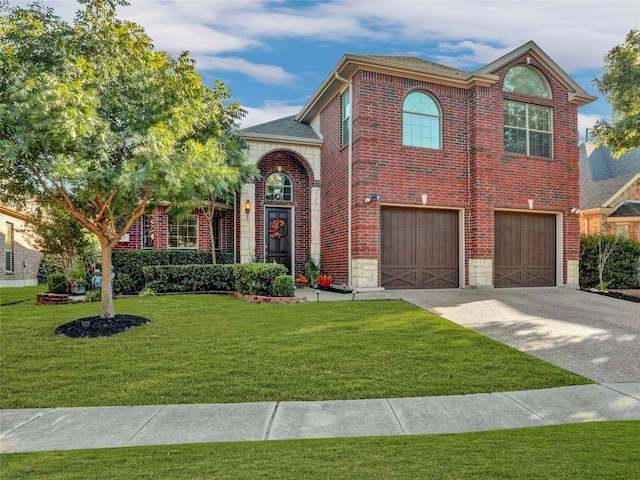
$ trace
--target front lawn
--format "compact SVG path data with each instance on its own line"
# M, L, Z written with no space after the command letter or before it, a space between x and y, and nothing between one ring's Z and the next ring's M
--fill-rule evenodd
M47 285L36 285L38 286L14 287L6 287L0 288L0 305L4 305L36 298L38 293L47 291Z
M254 305L232 297L203 295L174 295L115 300L115 312L147 317L154 322L108 338L74 339L53 334L57 326L76 319L99 314L99 303L43 307L30 302L0 308L1 386L1 409L52 407L350 399L447 395L543 388L592 383L584 378L517 351L403 302L326 302L297 305Z
M68 480L93 478L116 479L282 479L488 479L625 479L640 478L640 450L637 445L640 422L597 422L488 432L423 436L222 443L15 454L2 455L1 477L16 480Z

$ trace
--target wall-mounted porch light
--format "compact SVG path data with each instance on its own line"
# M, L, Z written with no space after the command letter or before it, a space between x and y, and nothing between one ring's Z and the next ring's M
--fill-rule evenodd
M248 219L249 215L249 214L251 210L252 205L250 201L248 200L247 200L244 205L244 209Z
M365 198L365 203L370 204L368 203L374 202L378 202L379 200L379 194L373 193L369 193Z

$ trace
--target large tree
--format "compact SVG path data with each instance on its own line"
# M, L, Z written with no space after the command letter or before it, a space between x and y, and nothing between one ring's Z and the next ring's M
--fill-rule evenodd
M0 202L16 203L31 199L44 203L52 202L66 209L77 222L96 236L101 247L103 278L101 318L114 318L110 276L112 249L140 216L159 202L181 203L192 201L193 186L205 178L223 185L235 184L243 148L241 140L231 140L238 121L244 112L220 82L211 87L203 85L188 54L184 52L176 58L154 49L152 42L139 25L117 19L116 8L127 4L126 0L78 0L83 5L72 24L65 22L50 9L37 4L27 8L9 7L6 1L0 2Z
M591 134L596 138L596 143L612 147L612 155L617 158L624 153L640 146L640 30L631 30L627 35L624 44L614 47L605 57L605 66L602 79L595 79L594 81L600 93L606 97L612 109L612 115L611 122L601 120L596 123Z

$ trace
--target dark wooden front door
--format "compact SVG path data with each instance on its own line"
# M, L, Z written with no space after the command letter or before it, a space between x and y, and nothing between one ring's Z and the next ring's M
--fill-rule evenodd
M381 221L382 229L381 282L383 287L391 289L453 288L459 286L459 241L458 212L454 210L383 208Z
M547 215L504 212L497 212L495 219L495 287L515 287L554 286L556 282L556 219L554 215Z
M291 274L291 239L293 232L290 222L290 210L286 208L266 208L266 237L265 241L267 258L267 262L271 263L274 262L286 266Z

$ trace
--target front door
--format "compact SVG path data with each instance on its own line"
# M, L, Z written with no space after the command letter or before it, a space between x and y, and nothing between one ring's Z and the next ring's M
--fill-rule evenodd
M265 241L267 262L272 263L274 262L286 266L291 274L293 273L291 269L291 237L293 233L290 221L290 210L287 208L266 208L266 237Z

